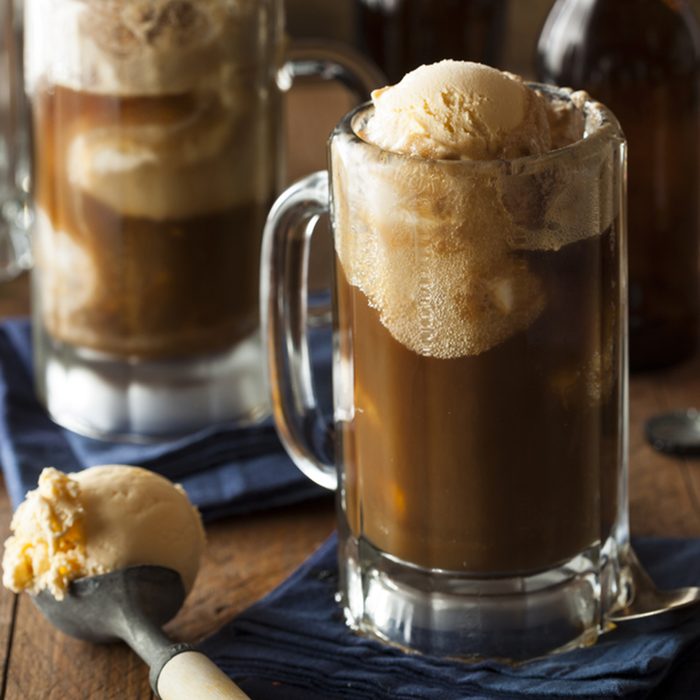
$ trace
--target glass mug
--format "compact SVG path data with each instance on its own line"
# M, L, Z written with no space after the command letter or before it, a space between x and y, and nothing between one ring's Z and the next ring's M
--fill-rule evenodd
M281 185L281 94L295 76L313 74L341 81L361 96L382 80L367 66L328 48L285 50L282 0L126 0L121 3L83 0L26 0L26 83L32 110L35 202L33 300L37 392L56 421L79 432L100 437L143 439L171 437L221 422L247 423L269 413L268 393L261 362L259 323L259 251L265 216Z
M270 212L263 240L261 302L276 423L283 442L299 468L323 486L337 489L341 599L349 625L381 640L413 650L456 657L491 656L518 660L592 643L607 626L605 615L625 603L629 590L621 578L621 554L629 545L626 492L627 394L625 279L625 140L612 113L589 98L582 105L586 138L548 154L509 161L430 160L387 152L357 136L373 107L365 104L345 117L330 138L330 176L318 172L284 192ZM306 271L309 242L315 219L330 211L335 251L333 370L333 426L327 426L314 395L306 333ZM571 91L538 86L550 100L571 100Z

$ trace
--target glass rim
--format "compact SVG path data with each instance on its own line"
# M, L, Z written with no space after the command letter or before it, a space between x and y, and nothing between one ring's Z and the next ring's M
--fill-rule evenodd
M531 170L538 169L562 159L581 158L592 156L606 148L611 142L621 144L626 142L621 126L612 111L602 103L582 91L534 82L525 82L527 86L540 92L551 99L557 98L571 103L573 94L587 95L581 107L584 118L584 137L574 142L539 155L529 155L511 159L502 158L478 160L464 159L448 159L430 158L388 150L359 136L354 127L355 122L360 116L373 109L372 101L367 101L357 106L344 115L331 134L330 141L339 136L345 136L358 146L374 151L375 156L382 155L387 161L431 163L444 167L479 171L484 170L505 169L510 172L525 173Z

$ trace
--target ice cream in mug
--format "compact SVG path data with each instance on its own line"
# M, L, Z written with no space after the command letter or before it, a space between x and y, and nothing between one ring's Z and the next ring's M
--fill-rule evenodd
M98 575L136 565L152 565L166 567L179 573L187 593L194 584L205 543L205 536L199 513L191 504L183 489L156 473L137 467L113 465L94 467L68 475L49 467L41 472L37 489L30 492L14 514L11 525L12 534L6 542L3 563L3 584L15 592L25 591L36 594L45 589L60 601L64 597L71 581L82 577Z

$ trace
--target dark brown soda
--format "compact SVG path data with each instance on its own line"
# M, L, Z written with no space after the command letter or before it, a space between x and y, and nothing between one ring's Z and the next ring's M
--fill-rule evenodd
M350 531L383 552L420 566L484 575L509 575L550 569L601 541L601 522L610 524L616 515L618 439L610 433L617 426L619 302L616 283L617 235L615 229L554 251L518 253L544 286L546 307L531 326L481 354L450 359L422 356L401 345L387 330L361 290L347 283L341 263L337 261L337 350L341 364L352 369L354 415L340 423L338 457L343 466L342 499Z
M698 266L700 167L700 30L686 2L654 0L558 0L540 38L538 54L538 77L541 81L583 89L608 106L619 119L628 142L630 368L637 370L651 369L676 363L692 355L697 345L700 298Z

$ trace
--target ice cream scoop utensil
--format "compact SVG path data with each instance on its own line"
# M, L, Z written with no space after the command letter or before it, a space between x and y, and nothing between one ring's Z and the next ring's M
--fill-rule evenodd
M615 624L644 631L669 627L681 622L687 617L700 611L697 606L700 601L700 588L693 586L667 590L658 589L651 578L639 562L632 548L628 547L622 552L620 558L627 584L631 589L630 599L628 604L608 617L609 621Z
M245 700L249 698L228 677L205 656L185 644L172 642L162 631L161 626L175 615L184 601L185 591L180 575L172 569L156 566L135 566L96 576L81 578L72 582L65 597L60 601L44 590L35 597L37 605L48 620L66 634L88 641L101 643L121 640L128 644L150 668L150 680L153 689L162 700Z

